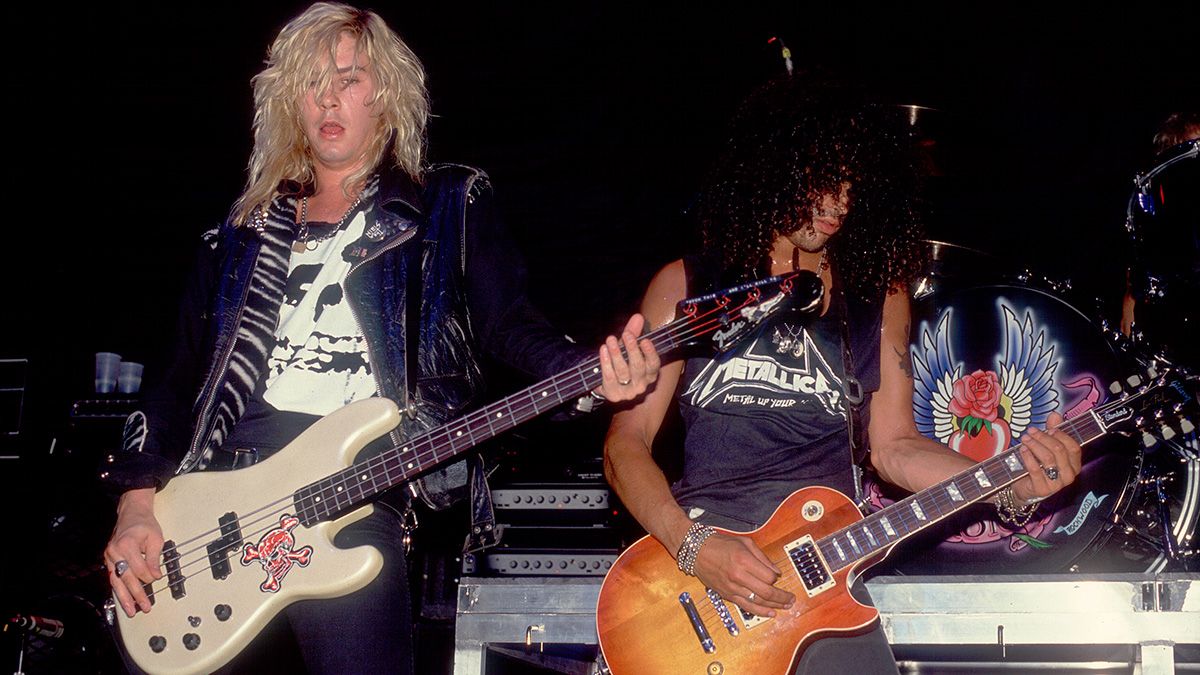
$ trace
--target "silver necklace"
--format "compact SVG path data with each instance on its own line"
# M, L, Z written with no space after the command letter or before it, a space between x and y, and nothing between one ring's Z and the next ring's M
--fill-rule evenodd
M816 271L818 275L828 267L827 256L827 247L822 247ZM799 258L801 249L797 246L794 246L792 256L792 271L797 271L801 268Z
M354 213L361 201L362 196L361 191L359 195L349 207L335 226L328 232L318 237L312 237L308 226L307 215L308 196L303 197L301 201L300 222L296 240L292 246L292 250L297 253L302 253L306 251L314 251L319 243L334 236L346 227L348 218Z

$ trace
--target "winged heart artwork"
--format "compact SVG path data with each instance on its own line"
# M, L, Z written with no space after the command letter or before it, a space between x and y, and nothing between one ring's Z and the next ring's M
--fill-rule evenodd
M1050 412L1058 411L1069 418L1104 402L1103 381L1091 368L1102 364L1104 355L1080 336L1095 338L1072 311L1064 312L1061 302L1019 288L998 294L995 289L970 289L954 296L931 313L923 313L912 347L915 422L921 433L978 462L988 459L1016 444L1029 427L1045 427ZM924 544L917 542L893 557L896 568L908 573L982 573L998 569L1057 570L1078 553L1073 520L1096 521L1105 514L1100 507L1107 489L1092 499L1072 493L1042 508L1025 527L1011 528L998 521L992 508L981 506L974 513L974 520L963 518L948 524ZM901 496L872 478L865 482L867 502L880 509ZM923 548L941 539L934 549Z
M998 354L991 370L976 369L964 375L964 365L955 359L951 346L953 309L946 309L932 334L923 324L918 348L913 355L914 395L914 416L920 432L979 462L1009 448L1029 426L1044 427L1049 413L1057 409L1060 398L1053 376L1059 365L1055 357L1056 347L1042 328L1036 328L1032 313L1026 311L1022 319L1006 304L998 301L1003 323L1003 352Z

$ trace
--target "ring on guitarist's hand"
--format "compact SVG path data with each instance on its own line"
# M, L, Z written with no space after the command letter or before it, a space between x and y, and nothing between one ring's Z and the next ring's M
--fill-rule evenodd
M114 572L119 579L124 573L128 571L128 564L126 560L118 560L114 565Z
M623 380L618 380L618 384L622 386L626 386L630 384L632 380L630 379L627 379Z
M751 601L749 602L754 602L755 600L756 595L754 592L750 592L747 596L747 600Z
M1047 478L1052 481L1058 480L1059 476L1059 471L1057 467L1053 466L1042 467Z

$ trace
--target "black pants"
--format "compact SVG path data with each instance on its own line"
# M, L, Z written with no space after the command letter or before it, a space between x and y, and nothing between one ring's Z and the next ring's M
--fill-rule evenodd
M795 673L797 675L817 675L851 673L858 675L899 674L895 660L882 628L877 623L870 632L856 636L823 638L810 645L801 658ZM864 584L858 583L852 587L851 594L862 604L871 604L869 594Z

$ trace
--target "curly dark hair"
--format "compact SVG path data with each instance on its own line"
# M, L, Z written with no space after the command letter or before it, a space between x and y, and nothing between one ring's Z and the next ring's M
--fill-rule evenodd
M911 148L899 124L886 121L885 108L873 104L863 91L823 76L799 75L769 82L751 95L734 116L727 144L699 198L696 210L706 255L721 271L721 279L727 281L762 276L769 267L769 251L777 237L796 231L810 216L813 206L826 194L838 195L844 182L850 184L850 210L839 233L829 241L829 253L848 291L869 299L908 283L923 269L928 254L922 239L917 172Z

